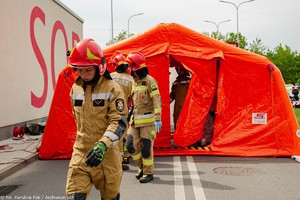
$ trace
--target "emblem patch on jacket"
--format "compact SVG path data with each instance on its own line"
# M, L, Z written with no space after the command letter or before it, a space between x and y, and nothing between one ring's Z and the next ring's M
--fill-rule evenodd
M96 107L104 106L104 101L105 103L104 99L97 99L93 100L93 106Z
M157 90L158 88L157 89L157 84L152 84L151 87L152 90Z
M117 99L116 102L116 108L119 112L123 112L124 110L124 100L122 99Z

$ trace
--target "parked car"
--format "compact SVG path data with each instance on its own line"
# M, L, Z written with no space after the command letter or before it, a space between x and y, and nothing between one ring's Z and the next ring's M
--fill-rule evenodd
M291 101L292 106L298 108L300 107L299 94L299 89L300 89L299 85L296 85L296 86L292 84L285 84L286 89L289 97Z

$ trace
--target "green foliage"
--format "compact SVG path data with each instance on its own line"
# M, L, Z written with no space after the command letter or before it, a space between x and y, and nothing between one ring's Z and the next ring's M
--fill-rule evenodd
M290 47L286 46L288 45L283 46L280 44L273 50L268 50L268 51L265 56L267 57L279 68L286 83L299 83L300 81L300 71L299 73L300 65L300 56L297 51L292 51Z
M239 48L244 49L246 49L247 44L248 46L247 40L244 36L239 33L240 34L236 34L231 32L232 33L227 34L226 37L226 42L236 42L238 41Z
M121 41L132 36L134 35L132 34L130 34L129 37L128 37L127 32L127 31L122 30L117 36L112 39L114 40L110 40L110 41L106 43L106 46L108 46L112 44L114 44Z
M260 38L256 38L249 46L249 51L257 54L264 55L267 50L267 48L262 42Z
M204 34L218 40L225 42L237 42L238 40L236 39L239 39L239 44L239 48L244 49L245 49L247 45L246 38L239 33L239 35L238 33L239 38L237 38L237 34L233 33L234 32L228 33L225 35L223 35L219 32L213 32L210 34L207 32L202 33Z
M226 37L219 32L212 32L210 36L208 32L207 35L211 37L221 41L225 41L226 39Z

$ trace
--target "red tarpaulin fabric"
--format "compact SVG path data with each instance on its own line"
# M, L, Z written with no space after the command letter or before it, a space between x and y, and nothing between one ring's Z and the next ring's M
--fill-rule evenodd
M57 83L52 101L50 108L41 144L39 154L39 158L44 159L63 159L70 158L73 150L73 145L75 141L76 133L76 127L75 120L73 116L72 111L70 97L70 89L74 82L76 75L73 70L73 69L68 66L66 66L59 75Z
M133 51L139 51L145 55L150 74L157 80L162 98L162 131L158 133L155 143L155 155L217 155L240 156L283 156L300 155L300 140L297 135L298 129L298 124L287 94L282 76L278 68L264 57L216 40L175 23L166 24L162 23L140 34L112 45L104 49L104 54L108 61L117 54L121 53L126 55ZM75 123L70 119L70 106L57 108L58 100L63 106L69 98L60 98L56 93L63 93L61 88L57 86L51 108L49 114L56 123L47 123L39 157L51 159L69 157L72 150L71 145L74 141L75 136L70 136L70 131L75 134ZM170 150L172 138L170 131L170 113L169 90L170 86L169 67L169 54L185 66L193 74L190 86L174 135L174 141L178 148ZM205 125L206 117L213 108L215 115L213 130L213 138L209 148L197 149L186 149L200 139ZM60 150L59 140L65 140L68 145ZM66 123L63 127L61 122L71 120L73 123ZM114 71L109 61L107 65L109 70ZM68 94L67 87L63 92ZM64 75L58 78L63 79ZM51 114L55 111L56 115Z

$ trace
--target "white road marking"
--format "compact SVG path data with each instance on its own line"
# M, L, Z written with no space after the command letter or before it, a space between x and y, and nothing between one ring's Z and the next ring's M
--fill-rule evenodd
M197 169L192 157L193 156L187 156L187 162L189 170L190 173L193 186L193 188L196 200L206 200L206 198L204 192Z
M183 180L182 169L180 159L180 157L176 156L175 156L173 161L174 165L174 173L175 191L175 200L184 200L186 199L185 196Z
M188 168L192 182L195 198L197 200L206 200L206 199L202 185L197 170L196 166L191 156L187 156L187 162ZM174 156L174 161L173 159L174 167L174 172L175 192L175 200L186 200L184 188L183 178L182 169L180 158L179 156Z

